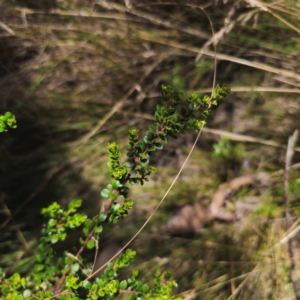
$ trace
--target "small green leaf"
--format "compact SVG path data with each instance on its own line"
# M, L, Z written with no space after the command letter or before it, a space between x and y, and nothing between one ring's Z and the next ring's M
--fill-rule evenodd
M120 289L124 290L128 288L127 287L128 285L126 280L124 280L120 282Z
M139 164L141 167L144 167L149 164L149 160L147 159L142 159Z
M32 292L28 289L26 289L25 291L24 289L23 296L25 299L26 299L30 297L31 293Z
M84 228L83 229L84 236L88 236L90 230L88 230L90 229L86 227Z
M51 227L54 227L57 223L57 221L53 219L51 219L48 221L48 225Z
M94 283L91 288L90 290L94 292L96 292L98 289L98 285Z
M101 223L105 221L107 218L107 214L103 213L101 213L98 217L98 222L102 222Z
M101 233L103 229L102 225L98 226L95 228L95 233Z
M134 177L135 175L136 177L137 171L135 170L131 170L130 172L130 176Z
M42 264L36 264L35 267L35 271L40 272L41 271L46 267Z
M44 259L44 254L40 253L36 255L36 261L38 262L42 262Z
M166 145L167 141L167 140L165 136L164 135L160 135L160 138Z
M72 263L74 259L72 257L68 256L66 256L64 260L65 264L69 265L72 264Z
M155 151L156 149L157 148L153 145L152 145L146 150L149 152Z
M133 160L127 160L124 164L124 165L126 168L130 168L134 167L135 163Z
M146 285L143 285L142 289L143 293L148 293L150 291L150 287L149 286L145 284Z
M107 189L103 189L101 192L101 196L105 198L109 198L110 196L110 191Z
M85 222L84 226L89 229L90 229L94 226L94 222L91 220L87 219Z
M92 285L91 282L87 281L84 281L83 283L83 287L86 289L90 290Z
M141 151L144 151L145 150L147 145L146 144L142 139L139 143L139 145L141 149Z
M61 233L58 235L58 239L62 241L65 240L65 239L67 235L66 233Z
M74 263L71 268L71 270L72 274L78 273L77 272L79 269L79 264L78 263Z
M99 290L98 293L98 294L100 297L104 297L105 296L105 292L103 290ZM98 297L97 298L98 300Z
M147 131L146 134L146 135L149 140L153 140L154 136L154 135L151 131Z
M44 244L39 244L38 249L38 250L42 252L45 251L46 247L46 245Z
M93 249L95 246L95 242L93 240L89 240L87 244L87 248L89 249Z
M164 275L164 279L167 280L168 280L172 277L172 273L169 271L167 271Z
M51 236L50 240L52 244L53 244L57 243L59 239L59 235L55 235Z
M113 209L115 212L119 210L117 209L119 209L121 205L118 203L114 203L112 207L113 207Z
M121 181L116 180L112 180L111 182L113 190L114 189L118 189L118 188L123 186L124 185L119 182Z
M146 159L150 156L147 154L143 153L139 153L139 156L142 158Z
M116 200L117 199L117 195L115 193L111 192L109 194L109 198L113 200Z
M152 139L151 141L146 135L143 140L146 144L151 144L152 143Z
M157 278L161 276L161 270L158 268L155 273L155 277Z
M163 145L159 143L154 143L155 148L159 150L163 149Z
M149 128L151 132L155 134L156 132L156 126L152 125L150 125Z
M136 178L131 178L130 177L129 182L131 185L135 185L139 183L138 179Z

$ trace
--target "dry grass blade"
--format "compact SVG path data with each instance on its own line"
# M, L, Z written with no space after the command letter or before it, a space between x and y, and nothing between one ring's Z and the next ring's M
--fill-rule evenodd
M267 87L254 87L238 86L234 86L236 87L231 87L231 92L237 92L235 93L242 92L261 92L280 93L291 93L300 94L300 89L290 88L285 88ZM210 89L200 89L195 92L203 93L207 93L210 92Z
M228 132L221 130L206 128L203 131L215 134L217 134L224 137L232 139L232 140L249 142L253 143L257 143L266 145L274 147L277 147L285 149L287 147L286 146L279 143L273 141L269 141L244 135L233 133ZM300 152L300 148L295 148L294 150L298 152Z
M140 17L149 21L150 21L155 24L161 25L167 28L174 29L174 27L173 23L167 20L161 18L157 15L149 14L145 12L139 10L133 7L129 10L129 13L138 17ZM207 39L211 38L209 37L211 36L207 33L194 28L186 28L178 27L177 25L176 30L180 31L199 37ZM97 0L96 4L106 8L113 9L115 9L122 12L127 12L127 10L121 5L102 0ZM196 6L197 8L202 9L202 6Z
M15 35L15 32L9 27L7 25L0 21L0 26L5 30L11 35Z
M245 135L230 132L222 130L205 127L201 130L204 132L210 133L216 135L222 136L236 141L246 142L262 144L268 146L280 148L285 149L287 148L286 145L283 145L277 142L270 140L270 141L257 138ZM154 120L153 116L147 114L135 113L130 113L130 115L133 115L137 117L140 117L151 120ZM298 147L293 149L295 150L293 151L300 152L300 147ZM127 114L126 112L122 112L123 114ZM205 90L200 90L203 91L207 91Z
M199 52L195 59L196 64L201 58L204 50L208 49L208 48L213 42L216 46L217 45L225 35L230 33L234 28L237 22L242 22L247 20L256 13L257 10L250 11L237 17L235 20L231 20L232 16L235 14L237 6L239 5L239 1L237 1L232 7L228 13L228 14L224 21L224 27L223 27L211 38L206 42Z
M242 86L234 86L236 87L231 87L231 93L242 93L247 92L251 93L252 92L273 93L281 93L300 94L300 89L294 88L286 88L266 87L258 87L252 86L254 87ZM191 90L187 92L191 93L193 92L202 93L208 93L210 92L210 88L202 88L204 89ZM161 95L158 93L152 93L147 95L148 99L149 98L159 97ZM146 119L147 118L152 117L149 115L147 115ZM287 84L291 84L293 83L289 83Z
M291 166L293 154L294 152L294 146L297 140L298 134L298 130L295 130L293 136L289 137L286 155L286 163L285 168L284 185L285 192L286 212L286 222L288 229L291 225L290 220L290 209L289 190L289 174Z
M259 265L262 263L260 263L250 272L244 275L243 277L246 277L243 281L235 290L227 299L228 300L233 300L238 293L246 286L251 278L251 276L252 276L256 275L254 274L260 271Z
M268 10L270 14L271 14L278 19L283 22L283 23L291 28L297 32L300 33L300 32L299 28L295 26L286 20L278 14L270 10Z
M300 82L300 76L298 73L280 68L277 68L267 64L253 61L249 61L249 60L228 55L220 53L217 53L216 56L217 60L223 60L232 62L243 65L262 70L268 72L286 76L287 77L299 80ZM199 49L193 46L186 45L160 39L154 39L145 33L144 33L139 37L144 40L169 46L178 49L189 51L193 53L197 53L201 52L204 55L214 58L214 52L209 50L204 49L199 51Z
M35 14L52 15L69 16L80 17L93 18L97 18L112 19L126 21L127 19L125 15L116 13L114 14L92 12L88 12L84 10L66 10L54 9L46 11L34 9L30 9L26 8L27 9L18 9L20 10L26 14Z
M295 26L291 23L282 17L278 14L272 11L269 7L272 7L276 5L276 3L271 5L270 4L266 4L262 2L255 0L246 0L250 6L254 7L258 7L260 9L269 13L286 25L294 30L299 33L300 33L300 32L299 28Z
M106 122L119 110L128 98L139 86L151 73L167 56L167 54L163 54L151 65L149 66L140 80L138 84L131 87L130 89L122 99L115 104L112 108L98 123L91 131L84 136L77 142L76 143L76 147L81 146L86 143L89 139L99 132L99 131Z
M300 229L300 226L298 225L298 227L297 225L298 223L299 224L300 220L299 218L290 228L290 233L289 233L283 238L282 239L280 242L275 245L277 247L286 243L291 239L295 237L297 237L295 236L299 233ZM296 225L297 227L295 229L295 227Z

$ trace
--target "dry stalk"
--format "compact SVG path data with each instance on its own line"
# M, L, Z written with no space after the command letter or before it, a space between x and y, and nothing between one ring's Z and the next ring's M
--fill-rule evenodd
M256 7L263 11L265 11L272 15L283 23L297 32L300 33L300 32L299 28L295 26L285 19L278 14L274 12L269 8L270 6L273 8L274 5L269 5L266 4L256 0L246 0L247 3L252 7Z
M278 75L282 75L300 81L300 75L296 72L280 68L277 68L267 64L253 61L221 53L217 53L216 56L217 60L223 60L232 62L243 65L262 70L267 72L274 73ZM152 42L164 45L178 49L180 49L194 53L199 53L199 48L192 46L180 43L173 42L168 40L162 39L156 37L155 39L144 32L140 35L140 39L143 40ZM202 54L207 56L213 58L215 57L214 52L209 50L204 49L200 50Z
M0 27L1 27L5 30L11 35L15 35L15 33L12 29L2 22L0 20Z
M208 47L212 44L213 44L217 45L222 38L232 30L237 22L242 20L244 19L248 19L253 15L253 11L248 12L245 14L240 15L236 20L232 20L232 18L235 14L238 6L241 0L237 0L236 2L229 11L224 21L224 26L207 41L199 52L195 59L196 64L201 58L203 54L202 50L208 49Z
M246 135L229 132L227 131L205 127L201 130L204 132L228 138L232 140L244 142L256 143L261 144L268 146L286 149L286 146L274 141L270 140L265 140ZM154 117L150 115L143 113L130 113L130 115L134 115L134 116L146 119L153 120L154 120ZM293 149L295 150L293 151L300 152L300 147L298 147ZM122 114L128 114L124 111L122 111Z

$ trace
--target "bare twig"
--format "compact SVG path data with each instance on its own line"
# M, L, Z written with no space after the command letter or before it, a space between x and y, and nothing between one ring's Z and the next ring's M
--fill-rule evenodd
M253 87L241 86L237 86L235 87L231 87L231 92L262 92L281 93L295 93L299 94L300 93L300 89L291 88L287 88L281 87L283 88L271 87ZM206 89L201 89L197 90L197 92L202 93L206 93L210 92L210 89L208 88Z
M2 22L0 20L0 27L1 27L12 35L15 35L15 33L12 29Z
M297 73L286 69L278 68L272 66L267 64L249 60L217 52L216 56L217 60L223 60L228 61L247 66L265 71L270 73L274 73L278 75L281 75L298 80L300 80L300 75ZM151 36L145 32L140 33L139 39L143 40L169 46L170 47L177 49L185 50L186 52L197 53L202 52L202 54L209 57L214 58L215 56L214 52L209 50L204 49L200 49L197 47L171 41L155 37L155 39Z
M278 246L286 243L293 238L299 233L300 229L300 225L298 226L286 236L277 244L275 245Z
M237 2L233 4L227 15L227 16L224 21L224 27L223 27L214 35L206 42L195 59L196 64L199 60L200 60L203 54L201 50L208 49L213 42L216 46L222 38L232 30L237 22L241 19L248 16L253 14L253 12L251 11L247 13L242 15L238 18L236 20L232 20L232 17L235 15L237 7L238 7L240 0L237 1Z
M144 19L156 24L163 26L167 28L174 29L173 24L171 21L161 18L157 15L149 14L134 7L131 7L130 12L133 15ZM207 33L198 29L187 27L177 27L176 29L179 31L193 35L203 38L208 39L210 38L210 35ZM123 6L119 4L113 3L110 1L103 0L99 0L95 2L97 5L110 9L118 10L120 12L124 12L124 13L128 10ZM203 9L203 7L201 6L194 6L200 8L198 9Z
M26 16L26 9L23 8L21 12L22 22L23 20L23 25L26 27L28 27L28 24Z
M286 221L287 227L291 227L290 214L290 208L289 189L288 187L289 183L289 173L291 166L292 159L294 151L294 146L298 136L298 130L295 130L294 135L289 137L286 155L285 171L284 178L285 199L286 205Z
M289 185L289 173L291 166L292 159L294 151L293 149L298 136L298 130L295 130L294 135L289 137L286 155L286 160L284 178L284 187L285 193L284 195L286 207L286 223L288 229L291 225L290 210ZM296 296L297 300L300 300L300 286L297 282L295 276L295 268L296 268L294 256L293 245L293 241L289 235L288 242L288 249L291 266L290 273L290 278L292 282Z
M270 5L267 5L265 3L255 0L246 0L247 3L252 7L256 7L263 11L265 11L269 13L286 25L294 30L299 33L300 33L300 32L299 28L295 26L285 19L276 13L271 10L270 8Z

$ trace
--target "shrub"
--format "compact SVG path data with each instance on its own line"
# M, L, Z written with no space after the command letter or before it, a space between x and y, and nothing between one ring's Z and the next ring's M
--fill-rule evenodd
M138 135L139 131L135 127L129 130L129 145L127 149L127 159L123 164L119 160L121 155L117 143L113 142L108 145L108 165L111 177L107 187L101 191L101 196L107 199L107 204L103 211L91 218L84 214L78 212L82 201L78 199L73 199L66 209L56 202L52 203L49 207L42 209L42 213L48 220L42 232L35 256L35 265L33 270L24 278L18 272L7 278L4 271L0 268L0 291L1 299L108 299L112 299L123 294L131 300L138 299L182 299L172 295L172 289L177 286L176 282L172 279L169 272L164 273L159 269L155 272L152 287L144 283L138 277L138 271L134 270L131 276L125 280L119 281L118 276L120 270L128 266L136 255L135 251L128 249L113 261L108 262L103 274L96 276L99 270L93 273L93 264L85 261L82 257L82 252L86 249L94 249L97 245L104 223L114 224L128 215L128 211L133 207L134 201L128 195L130 190L128 185L143 185L150 175L157 170L154 166L149 166L150 159L155 157L156 151L163 149L163 145L167 143L169 136L174 138L191 130L199 132L204 125L211 105L216 105L218 101L229 93L229 87L225 86L217 86L211 97L207 96L201 98L196 94L186 95L170 87L162 86L162 105L157 105L154 124L150 126L144 137L140 140ZM81 245L76 253L72 254L66 249L62 257L58 257L54 249L54 245L65 241L69 231L79 227L83 228L83 236L79 240ZM8 112L4 116L0 116L0 131L6 131L7 127L16 128L15 116Z

